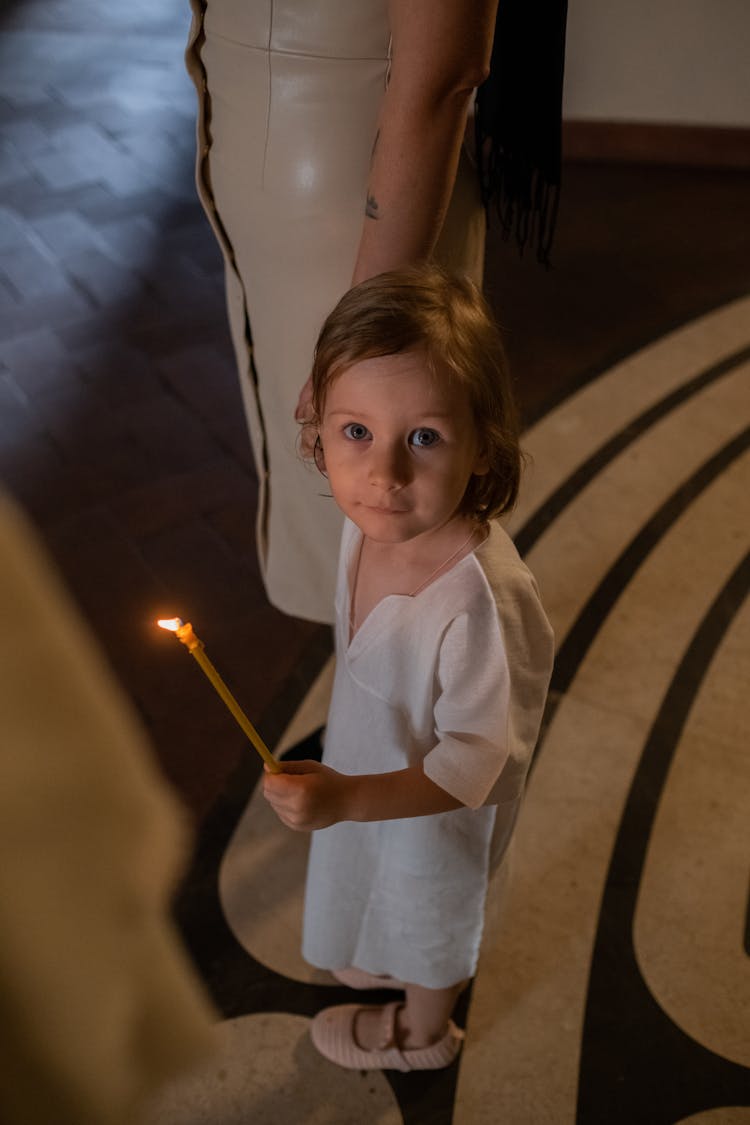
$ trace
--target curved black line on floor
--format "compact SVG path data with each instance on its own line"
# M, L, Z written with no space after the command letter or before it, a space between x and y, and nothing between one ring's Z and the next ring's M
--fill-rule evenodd
M715 480L737 458L743 454L750 444L750 427L739 434L683 482L679 487L659 508L610 567L579 613L557 652L547 701L531 766L532 773L543 750L546 734L561 700L568 689L605 619L639 568L656 545L699 494ZM750 941L750 912L748 918L748 933Z
M524 412L523 423L525 429L536 425L570 398L624 361L652 347L660 341L684 329L688 329L698 321L717 313L748 296L748 290L737 292L728 292L719 297L715 304L705 305L691 313L687 309L678 316L666 319L655 329L638 339L631 337L627 344L612 350L606 357L580 371L578 375L566 380L563 386L551 391L537 407Z
M639 568L659 541L696 498L750 446L750 427L719 450L672 493L636 535L606 573L581 610L557 652L551 685L553 698L559 698L569 687L606 617Z
M569 476L525 522L513 537L515 545L521 555L525 555L560 514L603 469L647 430L676 408L736 367L750 359L750 345L728 356L700 372L633 419L592 454Z
M642 976L635 953L633 931L637 897L657 807L687 716L711 662L750 587L750 553L733 572L700 624L673 678L647 739L622 817L607 878L593 954L583 1034L577 1117L577 1125L671 1125L699 1112L726 1106L750 1106L750 1069L716 1055L683 1032L658 1005Z

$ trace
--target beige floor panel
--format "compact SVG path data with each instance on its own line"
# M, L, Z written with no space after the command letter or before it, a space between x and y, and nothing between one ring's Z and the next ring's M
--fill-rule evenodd
M218 1048L214 1059L197 1071L165 1088L149 1106L143 1125L364 1125L401 1125L402 1119L389 1084L382 1073L346 1071L322 1059L313 1046L308 1035L309 1020L299 1016L276 1013L260 1013L226 1021L217 1028Z
M750 364L737 368L679 407L627 449L584 488L532 548L526 559L537 579L559 647L581 609L610 566L647 521L682 483L748 423L747 388L750 381Z
M734 1107L728 1106L706 1111L680 1120L674 1125L750 1125L750 1107Z
M219 894L226 921L240 944L262 964L294 980L305 982L335 983L330 975L308 965L301 956L302 908L309 843L309 835L295 832L282 825L263 797L260 787L256 787L222 860L219 876Z
M321 726L325 726L332 688L335 668L334 658L332 656L326 663L291 720L274 751L275 757L281 757L285 751Z
M297 981L336 984L330 975L308 965L301 957L302 904L310 836L294 832L282 825L263 797L260 787L256 787L222 859L219 875L219 895L226 921L240 944L264 965ZM274 752L277 756L325 722L334 671L334 662L332 657L326 664L288 726Z
M597 917L610 853L630 781L647 733L647 722L612 714L573 697L561 706L553 723L517 829L514 880L508 902L505 925L501 930L487 929L474 988L457 1095L454 1125L530 1125L568 1125L574 1123L583 1007Z
M653 830L640 889L635 924L635 946L640 968L655 998L678 1026L713 1052L746 1066L750 1065L750 968L743 944L743 927L747 901L747 856L750 815L750 716L745 701L750 680L750 598L720 649L698 695L673 762Z
M525 432L522 443L532 459L522 484L520 503L507 524L511 532L516 531L574 470L602 445L633 419L703 370L747 346L750 317L750 297L745 297L697 319L630 356L579 391Z
M696 499L639 570L635 580L616 609L618 629L603 628L594 639L587 658L577 674L573 689L577 696L625 713L653 714L660 703L664 679L675 670L698 622L727 578L730 564L736 563L750 544L747 516L747 498L750 494L750 453L735 461L726 472Z

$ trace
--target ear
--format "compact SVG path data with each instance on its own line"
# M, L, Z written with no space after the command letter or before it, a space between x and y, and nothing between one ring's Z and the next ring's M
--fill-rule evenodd
M472 475L481 476L486 475L490 471L489 460L485 451L481 450L477 452L472 469Z
M313 459L318 470L323 476L327 476L324 451L319 432L318 432L315 438L313 450Z

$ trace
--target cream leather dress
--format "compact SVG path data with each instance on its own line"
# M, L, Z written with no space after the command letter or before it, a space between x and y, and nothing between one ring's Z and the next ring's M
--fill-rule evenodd
M323 319L350 285L363 223L367 181L378 113L388 77L390 42L386 0L193 0L193 21L186 59L199 94L197 183L199 194L225 256L228 312L259 485L257 528L259 558L269 600L283 611L302 618L331 623L341 518L324 480L298 453L298 426L293 417L300 391L310 372L313 350ZM484 244L484 218L473 168L464 157L436 256L481 281Z

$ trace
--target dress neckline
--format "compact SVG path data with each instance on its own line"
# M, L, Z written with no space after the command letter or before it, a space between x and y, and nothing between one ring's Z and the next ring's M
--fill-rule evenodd
M466 560L472 558L487 542L491 534L491 525L489 523L474 529L468 538L410 593L393 593L384 595L372 608L363 620L354 628L354 604L364 539L363 533L354 525L358 540L350 555L351 560L347 566L346 581L346 589L347 593L345 626L348 649L365 626L384 604L397 600L414 600L439 583ZM474 546L461 557L457 557L478 533L483 536Z

